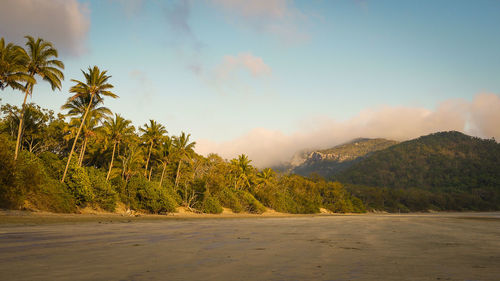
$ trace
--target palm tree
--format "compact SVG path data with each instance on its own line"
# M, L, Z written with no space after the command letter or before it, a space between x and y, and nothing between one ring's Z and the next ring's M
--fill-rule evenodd
M106 178L106 180L110 180L109 179L113 165L116 148L122 140L125 137L134 133L135 129L131 124L131 121L125 119L118 114L115 114L115 118L108 117L104 124L104 131L107 137L113 143L113 147L111 160Z
M98 125L102 119L112 114L110 110L106 107L98 107L98 105L102 103L102 99L94 99L88 113L88 117L85 121L82 130L83 130L84 140L80 152L78 163L79 167L82 164L88 141L89 138L95 136L95 131L99 129ZM69 110L67 116L73 116L70 123L74 127L79 126L83 115L85 114L87 107L90 102L90 96L80 96L76 98L72 99L71 98L60 108L64 110Z
M160 159L159 159L162 164L163 167L159 185L161 188L163 180L166 168L170 160L170 158L173 152L173 143L171 138L167 136L166 136L160 148Z
M24 87L25 95L22 107L17 139L14 159L17 160L18 153L20 144L24 113L26 101L28 94L32 95L33 91L33 87L36 82L35 75L39 76L50 84L53 90L57 89L61 90L61 80L64 80L64 73L59 69L64 69L64 65L62 61L53 58L58 58L58 53L51 43L39 38L36 40L30 36L26 36L28 41L26 42L28 59L26 63L26 70L29 77L31 78L30 81L26 81L26 86Z
M35 80L27 74L27 63L29 58L25 50L19 46L9 43L6 45L3 36L0 40L0 89L5 89L6 87L10 87L14 89L25 91L26 90L24 84L28 82L34 85Z
M234 159L230 161L233 167L233 171L235 172L236 176L234 185L237 189L239 181L243 181L244 186L249 186L251 182L249 182L252 170L253 167L250 164L251 160L249 160L247 156L244 154L238 155L238 159Z
M81 166L83 161L89 138L95 136L95 131L99 129L98 125L104 117L105 118L112 113L110 109L106 107L99 107L97 106L103 102L102 100L94 99L88 113L88 117L85 121L82 129L84 138L78 159L78 165ZM70 124L74 127L79 127L80 123L90 101L90 96L80 96L74 99L70 99L60 108L63 109L69 110L67 115L72 116Z
M87 106L85 113L82 118L82 121L75 137L71 151L68 157L67 163L61 182L64 182L65 177L69 166L74 149L80 133L85 122L85 120L93 103L94 98L100 102L104 96L108 96L114 98L118 97L117 95L108 90L114 87L110 83L109 85L108 80L111 76L107 75L107 71L100 71L98 67L94 66L93 68L88 67L88 74L82 70L82 72L86 80L84 83L80 81L72 79L71 81L77 83L70 90L71 93L74 93L74 96L70 98L70 101L79 97L90 96L90 100Z
M176 176L175 181L175 185L177 188L180 175L180 172L181 164L184 158L190 159L190 157L194 152L194 147L196 143L197 142L189 142L190 134L186 135L183 131L179 137L174 137L174 146L179 159Z
M146 176L147 175L148 167L153 147L153 145L160 141L167 132L167 131L164 126L157 122L153 120L149 120L151 124L144 124L145 128L139 128L140 132L141 132L143 133L142 137L144 138L146 143L149 144L148 156L147 159L146 163L144 176Z
M261 172L257 173L257 182L259 187L262 186L266 187L274 183L275 177L276 175L273 169L269 168L265 168L267 169L263 169Z

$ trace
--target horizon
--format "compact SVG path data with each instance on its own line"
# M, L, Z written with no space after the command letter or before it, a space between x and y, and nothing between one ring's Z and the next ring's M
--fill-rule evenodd
M156 2L127 0L93 1L7 1L0 13L0 37L23 46L25 34L40 37L53 42L66 66L62 90L53 92L48 85L36 84L33 96L28 101L57 112L69 96L68 90L73 84L70 79L83 79L80 70L95 65L108 71L119 99L104 99L105 106L131 120L137 128L152 118L165 125L170 135L177 135L182 131L192 134L197 152L203 155L213 152L225 158L233 158L242 153L247 154L256 166L268 166L289 160L296 151L332 147L355 138L384 138L402 141L436 132L453 130L483 138L500 138L500 82L500 17L500 2L486 1L428 1L416 3L396 1L230 1L225 0ZM6 88L2 93L2 102L18 106L22 103L22 94ZM30 16L31 21L24 21L20 13Z

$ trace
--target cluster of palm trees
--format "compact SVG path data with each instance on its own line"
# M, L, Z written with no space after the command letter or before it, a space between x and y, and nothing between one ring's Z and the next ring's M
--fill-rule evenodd
M98 138L102 140L106 149L109 144L113 148L105 180L109 180L113 173L120 174L114 169L116 157L121 161L121 176L127 181L141 169L144 162L143 149L147 154L143 173L150 181L153 170L151 160L153 152L162 167L160 186L163 181L167 165L171 164L174 155L177 160L177 167L175 175L175 183L177 187L181 173L181 167L183 163L189 163L193 155L195 142L189 142L190 135L183 132L177 137L168 137L167 131L163 125L153 120L139 128L140 138L136 133L131 121L124 118L118 114L112 115L111 110L103 106L104 97L117 98L116 94L112 92L113 85L109 83L110 75L105 71L95 66L83 71L84 81L72 79L75 84L68 90L72 95L62 107L70 118L67 128L66 141L73 141L61 180L64 183L74 152L79 151L76 166L82 166L89 141L93 138ZM57 51L51 43L40 38L36 39L27 35L26 49L11 43L6 44L3 37L0 41L0 89L10 87L24 92L24 99L19 119L18 132L14 158L17 160L23 133L23 123L27 97L33 94L34 85L41 79L49 83L53 90L60 89L64 76L63 72L64 64L59 60ZM120 149L120 145L125 142L126 146ZM76 147L80 141L79 149Z
M12 43L6 44L4 38L0 38L0 88L10 87L24 92L24 97L18 129L17 139L14 158L17 160L19 150L22 136L25 107L28 95L32 95L34 86L40 78L49 83L53 90L57 89L61 89L62 80L64 80L64 75L62 71L64 67L63 61L57 60L58 53L52 44L40 38L36 40L30 36L26 36L26 49Z

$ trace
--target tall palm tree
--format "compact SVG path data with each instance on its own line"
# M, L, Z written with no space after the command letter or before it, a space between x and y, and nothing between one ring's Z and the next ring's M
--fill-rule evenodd
M171 138L167 136L166 136L160 148L160 159L159 159L162 164L163 167L159 185L161 188L165 172L167 166L170 161L170 158L173 152L173 142Z
M86 148L89 138L95 136L95 131L101 128L98 126L102 119L107 117L113 113L106 107L98 107L103 102L102 98L100 99L93 99L92 104L88 112L88 117L85 121L82 129L83 131L84 138L80 152L78 163L79 167L82 164ZM70 99L60 108L64 110L69 110L67 115L72 117L70 124L74 127L79 126L83 116L85 113L90 102L90 95L84 96L79 96L73 99Z
M150 159L153 146L159 142L167 132L167 131L164 126L157 122L153 120L149 120L151 124L144 124L144 128L139 128L140 132L144 133L143 134L142 136L147 144L149 144L148 156L147 159L146 163L144 176L146 176L147 175L148 167Z
M116 148L122 140L125 137L134 133L135 129L131 124L131 121L126 119L117 114L116 113L114 118L108 117L104 123L104 132L109 140L113 143L113 147L111 160L106 178L106 180L110 180L109 179L113 165Z
M25 90L25 95L22 107L21 115L17 138L15 154L14 158L17 160L18 153L20 144L24 113L25 105L28 94L32 95L34 85L36 82L35 75L40 77L51 85L52 90L61 89L61 80L64 80L64 75L61 69L64 69L64 65L62 61L53 58L58 58L58 53L51 43L40 38L36 40L30 36L24 37L28 40L26 44L28 59L26 63L26 69L28 76L33 80L29 81L26 81Z
M15 89L24 91L26 90L24 84L28 82L34 84L35 80L27 74L27 63L29 58L25 50L19 46L15 45L12 43L5 44L3 36L0 40L0 89L2 90L8 87Z
M75 94L69 99L71 100L75 99L79 97L90 96L90 100L87 106L85 113L82 118L82 121L75 137L71 151L68 157L67 163L61 182L64 182L65 177L69 166L74 149L80 133L84 124L89 111L93 103L94 98L97 100L102 100L103 96L108 96L114 98L119 97L110 91L109 90L113 88L113 85L109 84L108 81L111 76L107 75L107 71L101 71L96 65L92 68L89 67L87 73L82 70L82 72L86 80L84 83L80 81L72 79L71 81L77 84L70 88L70 92Z
M189 142L190 134L186 135L183 131L179 137L174 137L174 146L179 159L176 176L175 181L175 185L177 188L180 175L180 172L181 164L184 159L188 159L189 160L194 152L194 147L196 143L197 142Z

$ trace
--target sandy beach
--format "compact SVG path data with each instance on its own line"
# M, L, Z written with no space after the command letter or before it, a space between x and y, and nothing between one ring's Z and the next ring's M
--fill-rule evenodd
M25 213L9 214L3 213L0 217L0 280L500 280L500 213L375 214L355 215L279 216L216 216L207 218L198 216L154 216L128 217L116 215L34 215Z

